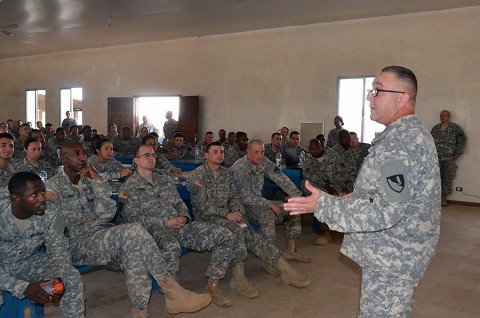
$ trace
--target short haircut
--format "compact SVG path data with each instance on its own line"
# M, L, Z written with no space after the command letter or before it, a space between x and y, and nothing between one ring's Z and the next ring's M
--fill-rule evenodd
M37 181L41 181L41 178L36 174L32 172L18 172L11 177L8 183L8 189L10 196L14 194L20 195L21 194L26 190L26 186L27 182Z
M50 123L48 123L44 126L47 127L51 127L54 126Z
M131 132L131 128L129 127L123 127L122 129L122 133L123 131L127 131Z
M380 71L383 72L395 73L397 79L407 83L412 86L415 90L415 94L417 92L417 88L418 84L417 79L415 75L410 69L400 66L396 66L392 65L394 66L389 66L385 67Z
M277 135L281 136L281 134L277 132L274 132L271 136L271 138L274 138L275 135Z
M292 131L290 134L290 138L292 138L292 136L296 134L296 135L300 135L301 134L297 131Z
M108 126L108 128L115 127L116 127L116 124L114 123L110 123Z
M223 147L222 143L217 141L214 141L210 143L206 146L205 151L205 152L209 152L209 149L213 146L218 146Z
M255 144L259 144L263 146L264 146L263 142L261 140L257 139L253 139L249 141L248 144L247 148L250 149L252 145L253 146Z
M280 129L286 129L288 134L289 128L285 126Z
M228 133L228 136L235 135L236 135L236 133L232 131Z
M144 144L140 144L142 145L138 145L135 150L134 153L134 157L137 158L138 156L138 154L141 148L144 147L149 147L151 149L153 148Z
M357 133L352 131L350 131L349 134L352 135L358 136L357 135Z
M24 149L27 149L29 145L33 142L39 142L39 140L37 138L33 137L29 137L25 140L24 145Z
M56 129L56 133L60 132L64 132L64 129L61 127L60 127Z
M14 141L14 140L13 136L9 133L0 133L0 138L7 138L13 141Z
M179 137L184 138L184 136L182 132L176 132L173 136L174 139Z
M143 137L142 140L142 145L146 145L147 140L152 139L154 139L156 142L157 140L154 136L150 135L147 135Z
M79 127L77 125L73 125L69 128L71 129L75 128L79 129Z
M23 124L19 126L19 128L24 127L26 126L30 128L30 125L27 123L23 123Z
M319 140L317 139L311 139L309 142L309 143L308 147L315 146L320 146L321 144Z
M159 137L159 135L155 132L151 132L147 135L150 135L156 138L157 140Z
M350 134L347 130L343 129L339 132L338 137L341 138L344 136L348 135L350 138Z
M246 133L242 131L238 131L236 134L236 138L238 139L243 136L247 136L247 133Z
M212 135L215 134L211 131L207 131L205 134L205 135L212 134Z

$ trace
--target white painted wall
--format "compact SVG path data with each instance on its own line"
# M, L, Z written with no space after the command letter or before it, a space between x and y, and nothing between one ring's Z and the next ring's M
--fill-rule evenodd
M326 122L326 132L333 127L333 118L336 114L337 88L337 76L375 75L383 66L395 64L412 68L419 80L419 93L417 103L417 113L429 129L437 123L439 112L446 108L452 112L452 120L464 128L469 139L466 153L459 161L459 170L453 186L463 186L465 192L480 195L478 162L480 157L474 146L480 139L476 123L480 121L480 112L477 105L480 98L480 6L463 9L294 27L226 35L52 54L22 58L0 60L0 119L24 118L24 89L35 88L47 89L47 120L57 125L59 116L59 89L65 87L84 87L84 121L91 124L102 132L106 132L106 97L142 95L202 95L201 135L207 130L244 130L252 137L268 141L270 134L282 126L300 129L301 121ZM478 198L455 194L450 199L480 203Z

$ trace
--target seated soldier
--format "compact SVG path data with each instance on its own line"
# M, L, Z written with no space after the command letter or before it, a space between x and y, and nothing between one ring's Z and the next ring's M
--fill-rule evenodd
M225 158L223 164L226 167L230 167L238 160L246 155L246 152L248 144L248 137L246 133L241 131L240 131L236 133L235 143L233 146L229 147L226 153L225 154Z
M341 130L338 135L339 143L334 146L326 153L324 161L325 167L325 179L336 189L338 195L342 195L346 193L351 193L353 190L353 186L361 163L357 153L350 149L350 133L346 130Z
M141 142L140 140L131 136L131 131L130 127L123 127L122 130L122 138L116 142L114 144L114 149L119 156L133 156L133 154L135 150Z
M14 140L12 135L8 133L0 133L0 188L6 188L10 179L16 171L16 165L12 159L14 155Z
M9 197L0 198L0 307L1 303L1 291L7 291L20 300L25 296L33 302L41 304L49 303L60 303L61 317L66 318L85 317L84 292L83 282L80 273L73 267L68 247L68 240L64 234L64 221L59 211L54 206L49 204L47 209L45 194L45 187L39 176L30 172L21 172L13 175L8 184ZM48 293L42 288L42 284L55 278L60 278L64 286L64 291ZM45 253L38 251L43 246L47 247Z
M46 146L45 137L43 133L39 130L35 129L32 129L30 133L30 137L36 138L40 143L41 144L42 152L39 160L43 160L49 163L52 167L56 169L60 166L60 163L58 159L58 155L56 149L51 148Z
M70 127L70 133L66 136L65 141L81 141L83 140L83 136L79 134L79 127L76 125L74 125Z
M205 133L204 140L200 141L195 145L194 150L195 155L196 159L199 159L204 157L204 155L205 147L210 143L214 141L214 133L210 131L208 131Z
M324 150L321 143L317 138L310 140L308 148L309 152L306 157L305 165L302 167L303 177L304 178L301 183L302 193L306 196L311 194L305 187L305 181L309 180L311 184L325 192L332 193L332 189L326 180L324 166ZM329 228L325 223L320 223L318 236L314 243L317 245L324 245L329 244L332 240Z
M309 278L296 272L287 262L275 245L262 238L252 227L244 216L245 212L237 194L237 190L227 169L222 164L224 157L224 150L220 142L213 142L207 146L205 154L206 162L198 168L189 176L187 186L190 191L194 214L196 219L226 227L233 233L233 246L238 250L237 257L232 260L233 266L233 275L230 285L238 294L247 298L253 298L258 295L258 291L247 280L244 273L244 261L247 255L247 248L265 263L269 264L279 275L284 284L290 284L296 287L302 287L311 283Z
M248 144L247 155L239 160L229 169L231 173L245 211L245 215L248 221L260 227L260 233L267 242L272 245L276 244L275 222L284 223L285 227L285 234L287 241L284 256L287 260L292 260L302 262L311 262L311 257L299 253L296 248L296 240L301 236L301 218L297 216L290 216L276 203L268 200L261 196L265 178L269 179L275 183L285 192L290 196L301 196L301 192L296 187L294 183L273 163L264 157L264 145L259 139L253 139ZM267 263L264 268L270 273L275 272Z
M194 153L192 148L190 144L184 142L184 137L183 133L179 132L175 132L173 136L173 142L166 143L164 147L168 160L174 161L175 160L186 159L190 159L194 158Z
M350 141L351 139L350 148L354 151L359 155L359 159L362 164L364 160L368 155L369 150L371 146L371 145L367 143L359 142L358 135L354 132L350 132Z
M55 132L55 136L49 139L47 143L47 146L51 148L56 151L57 151L65 141L66 136L63 128L57 128Z
M56 172L55 168L47 162L40 159L42 152L42 147L40 141L33 137L29 137L25 142L24 151L26 154L25 158L20 160L16 165L15 172L25 171L29 171L37 174L38 176L42 171L46 172L48 177L52 177Z
M182 175L182 170L179 168L177 168L170 163L165 154L158 152L159 144L156 137L150 135L146 135L142 140L142 144L150 146L153 150L155 154L155 168L157 173L164 175L169 175L179 177L177 178L181 180L185 180Z
M165 303L168 313L175 314L182 312L195 312L207 306L211 301L211 296L204 294L197 294L183 289L167 271L168 265L159 250L154 240L140 224L127 224L115 226L110 222L114 217L117 211L115 202L111 197L111 189L108 183L103 182L94 167L86 165L86 153L82 144L78 142L67 142L61 147L60 160L65 168L47 182L47 197L60 206L60 210L65 219L70 241L70 250L72 254L74 265L102 266L108 269L125 271L128 292L134 318L144 318L149 316L149 309L148 305L152 287L150 276L155 279L162 289L165 295Z
M31 129L30 125L26 123L24 124L23 124L19 127L18 132L19 136L18 137L14 142L15 149L14 153L14 157L18 159L23 159L25 156L25 152L23 151L24 147L24 144L26 140L29 136Z
M118 133L116 124L112 123L108 125L108 133L105 137L111 141L113 143L118 142L121 138L119 134Z
M178 273L182 246L197 251L211 251L210 263L205 276L209 278L205 291L212 296L214 302L221 307L231 306L231 300L224 295L219 287L219 281L223 279L228 268L234 252L232 244L232 233L226 228L199 221L192 221L186 206L180 197L175 185L169 177L154 173L155 163L155 157L153 149L146 145L141 145L135 154L134 161L136 168L134 175L127 180L120 188L120 217L124 222L141 224L155 239L160 250L167 260L167 270L171 276L175 277Z
M229 141L226 136L226 132L224 128L220 129L218 133L219 137L219 139L217 141L221 143L224 148L224 149L228 149L228 148L230 145Z
M300 145L300 133L296 131L292 131L290 134L290 137L288 142L282 145L283 153L287 147L288 148L296 149L297 154L299 154L302 152L306 152L304 148L301 146Z
M264 154L266 158L275 163L276 163L276 159L278 152L281 156L282 154L282 145L281 147L282 141L282 136L280 133L276 132L272 134L271 139L271 143L265 145L265 154Z

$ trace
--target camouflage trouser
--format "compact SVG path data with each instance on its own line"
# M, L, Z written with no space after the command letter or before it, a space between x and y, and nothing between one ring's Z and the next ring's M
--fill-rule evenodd
M406 318L410 317L413 305L413 295L415 287L418 285L418 280L403 280L396 276L392 276L387 273L369 270L364 268L362 274L362 281L360 307L359 318L376 318L380 317L385 318L389 317L402 318Z
M266 241L273 245L276 244L275 224L284 223L285 233L286 240L299 238L301 234L301 218L299 215L293 216L288 215L281 206L281 214L277 217L273 211L269 208L258 206L245 206L245 218L251 223L260 227L260 233Z
M456 173L457 167L456 162L452 160L444 161L446 160L441 160L440 162L439 160L439 165L441 178L441 182L442 194L451 194L452 190L452 183Z
M196 251L211 251L210 262L206 272L206 277L214 279L223 279L232 259L233 243L233 234L226 228L212 224L196 221L189 223L182 229L161 229L149 230L157 243L161 253L164 257L167 264L167 271L174 277L179 270L179 266L182 246Z
M18 264L10 269L10 274L18 279L24 280L30 282L36 282L44 280L49 280L55 277L61 277L65 286L65 293L60 302L61 317L68 318L85 317L84 288L83 281L81 276L77 269L72 266L61 267L57 272L58 264L53 263L53 259L49 254L39 253L27 261Z
M149 301L152 287L151 280L151 275L158 281L170 276L167 272L165 262L152 236L139 224L125 224L123 225L100 229L88 237L71 242L71 249L74 265L81 265L104 266L107 268L117 270L121 269L125 272L128 295L132 306L136 308L143 309L147 306Z
M272 265L276 264L282 255L282 253L275 245L270 243L261 236L260 234L256 233L252 226L247 222L248 226L243 228L238 224L221 217L209 217L206 221L217 224L229 229L233 234L233 245L237 250L232 260L232 264L238 263L244 261L247 255L247 249L263 261Z

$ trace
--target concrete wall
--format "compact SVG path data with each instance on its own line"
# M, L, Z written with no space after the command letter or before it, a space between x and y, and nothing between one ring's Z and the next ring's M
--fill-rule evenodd
M463 9L294 27L217 36L52 54L22 58L0 60L0 119L24 118L24 89L35 88L46 89L47 121L59 124L59 89L65 87L84 87L84 120L105 133L107 112L106 97L142 95L202 95L200 134L207 130L217 131L221 128L247 131L250 136L268 141L270 134L283 125L299 130L301 121L326 122L326 131L332 128L337 108L337 76L375 75L383 66L395 64L412 68L419 80L417 113L429 129L439 121L439 112L445 108L452 111L452 120L464 128L469 138L466 154L458 161L459 170L454 186L463 186L465 192L480 196L479 175L476 162L480 162L479 152L473 150L479 138L477 124L480 118L477 104L480 97L480 6ZM480 203L478 198L455 193L451 199Z

